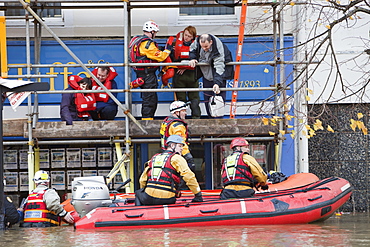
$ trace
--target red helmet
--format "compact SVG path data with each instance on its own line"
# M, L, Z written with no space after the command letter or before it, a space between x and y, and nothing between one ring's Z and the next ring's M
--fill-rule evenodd
M249 144L245 139L241 137L236 137L238 138L234 138L231 142L230 147L230 149L232 149L237 146L249 146Z

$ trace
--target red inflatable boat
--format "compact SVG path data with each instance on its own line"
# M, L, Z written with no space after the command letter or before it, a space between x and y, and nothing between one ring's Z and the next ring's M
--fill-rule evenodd
M225 200L208 199L203 202L193 203L189 202L186 198L176 204L155 206L131 206L133 205L120 206L117 204L113 207L99 207L92 210L74 224L76 229L109 229L114 228L123 229L169 227L208 226L221 225L246 225L269 224L298 224L322 221L328 218L341 206L348 200L352 193L352 186L344 179L335 177L331 177L297 188L258 193L252 198Z

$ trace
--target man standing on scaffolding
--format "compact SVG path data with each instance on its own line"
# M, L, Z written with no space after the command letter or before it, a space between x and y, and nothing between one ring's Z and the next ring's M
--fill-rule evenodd
M153 21L146 21L143 26L143 35L136 36L132 38L129 45L130 53L130 62L135 63L151 63L162 62L168 57L171 52L172 48L172 44L166 44L166 47L164 51L161 51L155 41L153 40L159 30L159 26ZM154 89L158 87L156 72L159 66L139 66L137 67L133 67L138 78L140 77L144 80L144 84L140 86L143 89ZM141 112L142 116L142 120L153 120L157 107L158 101L158 97L156 92L141 92L142 103L142 107Z

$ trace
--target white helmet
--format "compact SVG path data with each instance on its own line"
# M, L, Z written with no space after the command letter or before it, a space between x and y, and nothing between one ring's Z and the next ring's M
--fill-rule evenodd
M33 179L36 184L44 182L49 182L50 180L49 181L49 176L47 172L42 170L40 170L36 172L34 176L34 179Z
M174 113L178 111L180 111L186 109L187 109L188 105L188 104L182 101L175 101L171 103L170 108L170 113Z
M143 31L149 32L156 31L154 32L159 32L159 26L153 21L148 21L144 23L143 27Z

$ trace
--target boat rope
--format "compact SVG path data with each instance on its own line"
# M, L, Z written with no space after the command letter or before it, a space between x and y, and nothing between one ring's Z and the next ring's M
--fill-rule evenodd
M264 195L259 194L257 197L244 198L240 198L240 200L249 201L255 201L262 202L267 199L279 197L284 196L293 196L298 193L305 193L309 191L318 190L330 190L330 187L325 187L317 188L323 185L340 179L336 177L331 177L323 180L316 184L304 189L287 189L286 191L280 190L280 192L269 192L263 193ZM141 207L139 206L132 207L132 206L122 206L118 209L112 209L112 213L117 212L132 210L146 209L146 206ZM231 203L235 202L235 199L227 200L222 200L216 199L202 202L202 204L218 204ZM184 204L173 204L165 205L169 208L174 207L189 207L200 203L186 203ZM163 205L159 205L157 206L153 206L150 208L163 208ZM126 209L125 207L130 207Z

